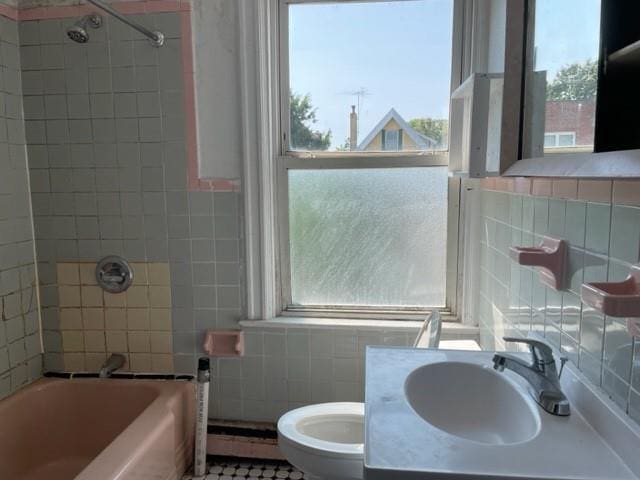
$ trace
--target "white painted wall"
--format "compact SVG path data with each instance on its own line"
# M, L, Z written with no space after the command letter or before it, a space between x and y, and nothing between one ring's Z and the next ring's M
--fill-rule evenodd
M238 8L235 0L194 0L192 14L194 45L196 104L198 125L200 178L241 178L242 166L242 135L239 55Z

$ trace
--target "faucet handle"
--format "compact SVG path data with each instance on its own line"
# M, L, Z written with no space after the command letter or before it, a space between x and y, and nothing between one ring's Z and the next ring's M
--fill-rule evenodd
M543 365L554 364L555 362L552 349L545 343L538 340L528 338L502 337L505 342L522 343L528 345L532 355L534 364L539 365Z

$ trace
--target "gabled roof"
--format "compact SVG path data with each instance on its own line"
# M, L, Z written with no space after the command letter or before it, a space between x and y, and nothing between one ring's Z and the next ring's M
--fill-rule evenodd
M417 146L422 148L427 149L433 146L438 142L420 133L410 126L394 108L391 109L380 121L357 147L358 150L364 150L392 119L398 124L403 131L405 133L412 139Z

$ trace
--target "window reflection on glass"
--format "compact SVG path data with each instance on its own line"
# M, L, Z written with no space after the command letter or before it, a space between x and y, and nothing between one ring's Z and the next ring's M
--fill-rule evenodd
M421 168L390 168L346 170L289 170L289 205L292 303L296 305L315 306L371 306L422 307L441 306L445 305L447 190L447 167L425 167Z
M453 0L404 0L388 1L290 4L288 8L290 112L290 149L304 151L357 151L361 152L447 150L452 46Z
M528 60L525 103L525 120L523 156L527 158L543 156L547 153L558 153L566 151L593 151L595 124L595 112L600 31L600 0L536 0L533 31L534 41Z

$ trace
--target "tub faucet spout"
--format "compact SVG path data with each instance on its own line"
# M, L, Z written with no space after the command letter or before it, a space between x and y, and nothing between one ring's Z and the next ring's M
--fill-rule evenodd
M100 370L99 375L100 378L107 378L111 377L112 373L117 370L123 367L126 361L125 357L121 354L113 353L107 360L103 365Z

